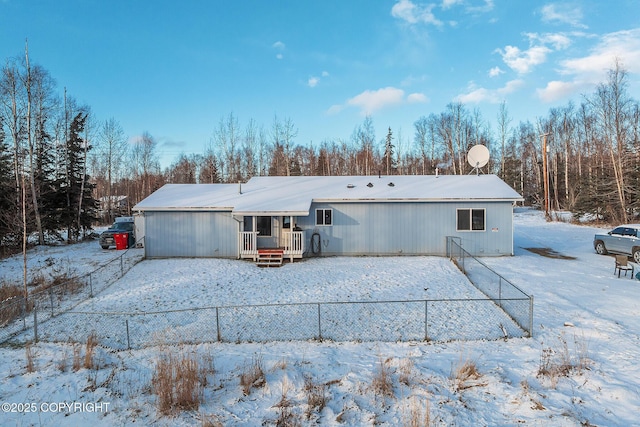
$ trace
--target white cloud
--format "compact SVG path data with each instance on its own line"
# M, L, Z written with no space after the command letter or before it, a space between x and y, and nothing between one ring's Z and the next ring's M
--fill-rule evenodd
M387 106L400 104L403 102L404 94L404 90L391 87L386 87L375 91L367 90L347 100L347 105L359 107L363 114L370 114Z
M497 103L502 102L505 96L514 92L520 88L525 83L521 80L518 79L507 82L503 87L497 89L477 88L473 82L469 86L469 93L458 95L455 100L464 104L473 103L477 104L482 102Z
M401 89L393 87L388 87L375 90L367 90L349 99L343 105L334 105L329 108L327 113L331 114L335 114L343 110L348 107L354 107L359 108L362 115L368 115L387 107L392 106L400 105L408 103L421 103L428 102L428 98L423 93L413 93L405 97L405 92Z
M569 97L578 91L583 85L579 84L576 82L554 81L550 81L545 88L536 90L537 95L542 101L547 102L552 102L561 99Z
M424 6L415 4L410 0L399 0L392 8L391 15L396 18L403 20L410 24L424 23L431 24L438 26L442 26L443 25L442 21L438 20L432 12L432 9L437 5L431 4Z
M606 81L608 71L615 66L615 61L619 60L624 69L631 73L640 74L640 27L639 29L620 31L604 35L587 56L567 59L560 62L559 74L567 78L563 80L555 80L548 82L545 87L537 90L538 97L543 101L550 102L569 97L584 90L588 90L598 84Z
M425 94L419 93L412 93L407 96L407 102L410 103L425 103L429 101Z
M317 86L320 82L321 78L325 78L329 76L329 74L326 70L321 72L321 77L314 76L310 76L307 81L307 85L312 88Z
M276 49L279 52L277 53L276 54L276 58L280 60L283 59L283 55L282 51L284 51L286 46L285 45L284 43L280 41L275 41L277 42L273 43L272 48Z
M584 28L588 27L582 23L583 15L582 11L578 5L574 3L556 4L548 4L543 6L541 10L542 20L549 23L568 24L575 27Z
M489 12L494 9L494 0L484 0L484 5L478 6L469 6L466 8L467 12L472 13L485 13Z
M613 68L615 59L620 60L625 69L630 72L636 73L640 73L640 28L632 30L628 30L611 33L604 35L598 44L593 48L588 56L578 58L568 59L561 62L561 74L583 76L581 78L599 82L609 69Z
M497 66L490 69L488 75L491 77L496 77L505 72L499 67Z
M571 40L566 34L562 33L546 33L542 34L532 33L526 33L526 35L529 39L531 44L535 44L550 45L556 50L562 50L568 48L571 44Z
M456 5L457 4L461 4L463 0L442 0L442 9L448 9Z
M533 67L545 62L547 55L551 50L544 46L535 46L523 51L517 47L508 45L503 50L501 49L496 50L502 55L503 60L507 66L520 74L525 74L531 71Z

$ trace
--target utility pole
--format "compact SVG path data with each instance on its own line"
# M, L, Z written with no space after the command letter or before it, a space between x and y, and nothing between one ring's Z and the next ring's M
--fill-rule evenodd
M547 137L550 133L546 133L541 135L543 139L542 143L543 159L543 176L544 194L545 216L546 220L550 220L549 209L549 197L548 178L547 155Z

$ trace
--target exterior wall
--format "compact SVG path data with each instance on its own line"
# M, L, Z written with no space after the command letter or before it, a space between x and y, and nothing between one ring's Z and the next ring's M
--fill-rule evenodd
M218 212L176 211L164 212L148 211L144 213L145 219L145 255L150 258L159 257L205 257L236 258L238 253L238 224L232 217L230 212Z
M446 255L446 236L457 236L466 250L475 255L484 256L513 255L513 245L512 204L508 202L420 202L384 203L373 202L369 203L312 203L309 217L297 217L297 225L305 230L305 247L311 248L312 233L316 232L320 234L323 255ZM485 209L485 231L456 231L456 210L459 208ZM315 226L315 209L333 209L333 226Z

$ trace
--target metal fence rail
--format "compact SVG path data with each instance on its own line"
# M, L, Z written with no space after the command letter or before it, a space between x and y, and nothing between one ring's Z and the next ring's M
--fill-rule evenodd
M179 310L138 313L90 312L70 311L55 317L20 336L20 341L66 341L85 342L90 335L95 335L101 344L116 349L142 348L150 346L210 342L257 342L299 340L366 341L437 341L491 339L526 336L525 332L491 299L434 299L430 300L310 303L207 307ZM514 306L528 307L529 299L502 300Z
M492 339L532 336L533 298L466 252L455 238L447 238L447 253L485 298L388 301L327 302L238 306L219 306L150 312L99 312L73 311L73 307L106 287L120 277L142 258L142 254L128 251L90 274L77 278L73 285L66 283L32 295L28 307L20 296L0 307L0 341L64 341L85 342L90 335L95 335L101 345L117 349L142 348L155 345L212 342L259 342L297 340L372 341L438 341ZM4 322L3 316L11 316L11 320Z
M531 337L533 329L533 302L534 298L526 293L462 248L460 239L456 237L447 237L447 256L454 261L459 268L476 288L493 301L503 310ZM527 301L526 307L519 301Z
M22 296L17 296L0 302L0 344L6 341L30 328L34 328L37 335L37 326L46 320L55 317L70 310L82 302L92 297L119 279L137 263L142 260L144 251L131 249L123 252L115 258L94 270L84 275L66 278L54 284L37 289L29 293L28 301Z

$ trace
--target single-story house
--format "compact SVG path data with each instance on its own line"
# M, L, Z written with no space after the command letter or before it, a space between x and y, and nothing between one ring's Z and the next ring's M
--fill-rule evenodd
M136 205L133 210L144 217L146 257L218 257L258 259L260 251L279 250L285 258L293 259L307 256L344 255L446 255L446 236L456 236L469 253L482 256L513 255L513 205L523 198L496 175L472 175L459 176L448 175L382 176L339 176L255 177L242 184L167 184Z

